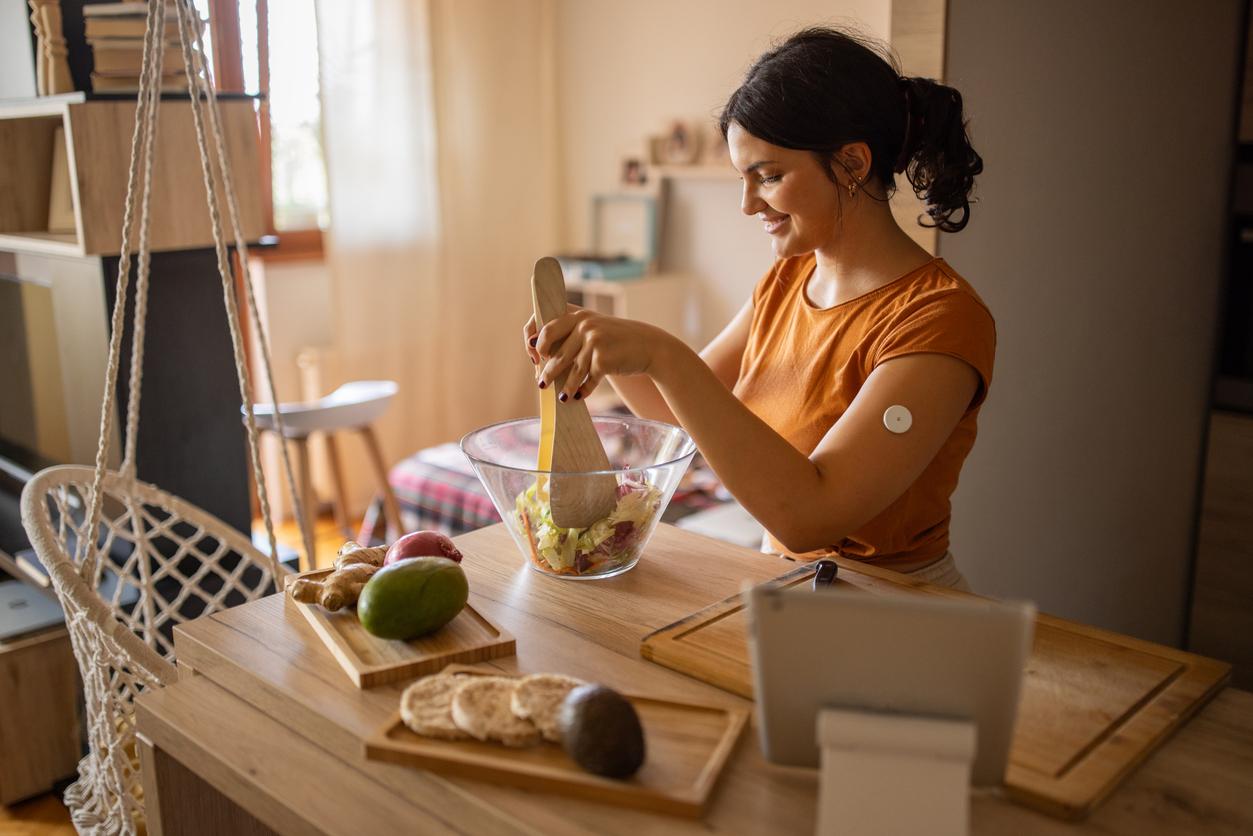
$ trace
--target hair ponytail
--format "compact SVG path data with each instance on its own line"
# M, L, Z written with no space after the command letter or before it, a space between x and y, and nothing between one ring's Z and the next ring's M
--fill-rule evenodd
M956 233L968 224L974 176L982 172L982 160L970 145L963 116L961 96L956 90L929 79L901 77L895 60L882 44L834 29L818 27L802 30L760 57L749 70L742 85L730 97L718 121L724 137L732 121L752 135L777 146L814 152L834 180L833 161L840 148L851 142L866 142L871 152L871 172L889 192L895 188L895 173L903 173L916 194L926 202L927 220L918 223Z
M962 97L957 90L927 78L907 77L900 80L906 104L906 118L904 139L895 170L904 174L913 190L926 204L930 222L922 225L937 227L944 232L958 232L967 225L970 213L970 195L975 177L983 171L983 160L971 145L963 116Z

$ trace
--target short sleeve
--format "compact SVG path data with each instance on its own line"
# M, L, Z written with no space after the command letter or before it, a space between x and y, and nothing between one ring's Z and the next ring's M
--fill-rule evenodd
M991 383L996 345L996 330L992 315L979 299L964 290L958 289L924 297L910 305L891 322L875 348L872 368L890 359L911 354L930 353L944 354L962 360L975 369L980 379L980 386L969 408L979 407L985 399Z

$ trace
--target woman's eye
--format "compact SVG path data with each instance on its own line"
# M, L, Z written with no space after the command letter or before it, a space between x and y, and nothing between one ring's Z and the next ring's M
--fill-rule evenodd
M771 184L776 183L781 179L781 175L761 175L759 178L759 182L763 184Z

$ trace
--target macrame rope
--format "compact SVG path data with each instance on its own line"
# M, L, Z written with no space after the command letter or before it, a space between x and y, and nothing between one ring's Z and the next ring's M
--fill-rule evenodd
M277 392L272 366L269 344L254 292L248 247L242 231L236 195L229 166L222 166L221 172L236 249L240 262L250 319L256 330L271 402L275 407L276 429L294 513L299 525L307 558L311 565L314 555L312 532L302 506L303 500L295 488L296 482ZM221 125L220 110L216 96L208 96L209 121L219 161L227 158ZM267 491L259 480L258 494L272 549L274 546L274 536L270 519ZM200 29L195 28L196 48L193 53L198 69L208 78L203 41ZM248 420L255 423L251 402L248 402Z
M94 469L66 465L42 471L25 487L21 503L23 523L65 611L67 628L82 677L90 752L78 763L78 780L64 792L75 828L90 835L143 832L146 826L135 731L133 699L143 691L175 681L171 627L195 615L220 610L230 602L253 600L282 585L283 575L258 453L258 436L239 317L215 182L224 188L247 296L273 401L278 404L270 355L252 283L218 107L191 0L175 0L179 35L237 377L247 425L250 454L270 546L266 556L246 537L210 514L137 479L137 458L151 261L152 197L162 76L166 0L149 0L124 209L119 263ZM118 473L107 468L117 421L116 400L132 263L136 266L124 452ZM287 480L309 558L313 553L280 415L276 415ZM207 140L203 102L207 99L213 150ZM112 576L112 593L102 581L106 568ZM116 552L119 562L100 559Z
M150 253L151 199L154 165L157 143L156 132L161 96L159 76L163 63L165 16L162 12L155 16L153 37L147 42L142 72L148 83L147 97L148 103L143 141L144 166L140 226L139 261L136 288L124 458L120 469L122 478L132 486L136 478L138 433L151 261ZM142 639L155 646L156 639L153 633L156 616L154 601L148 591L152 586L149 561L145 559L137 562L141 583L141 604L144 614ZM134 500L133 491L126 491L126 504L131 516L136 548L145 556L151 550L138 505Z
M135 472L150 259L149 216L160 92L159 73L164 26L163 2L150 0L144 42L144 59L131 148L115 304L111 319L111 334L94 477L89 500L87 537L77 545L79 566L84 578L95 585L99 582L101 568L92 534L98 528L101 514L101 484L111 442L114 407L126 302L129 293L132 231L141 158L144 162L143 201L141 211L140 260L137 284L123 474L133 480ZM267 489L261 469L255 416L236 303L213 175L214 163L206 140L201 95L210 102L209 121L217 154L216 167L225 191L249 309L257 334L272 400L276 407L276 425L293 509L300 524L307 561L313 560L312 538L296 485L273 376L271 359L252 284L246 244L241 229L237 203L227 161L216 98L207 65L203 62L203 41L199 31L191 26L190 0L174 2L204 183L241 399L244 406L251 462L269 545L271 569L276 579L282 576Z
M195 60L191 52L192 34L188 20L190 0L175 0L184 65L189 84L191 108L200 156L202 172L222 287L241 399L245 407L247 431L254 478L262 505L269 539L271 564L276 580L284 574L278 559L277 544L269 517L264 478L261 469L255 418L251 394L250 376L246 364L234 291L230 277L229 258L222 232L222 223L213 176L211 155L206 141L201 103L201 90L210 99L215 95L206 73L198 77L194 71ZM225 170L225 159L218 159L219 170ZM310 551L308 557L310 564L314 555ZM293 483L292 492L294 498L296 491ZM303 516L297 504L297 514Z
M150 229L151 187L157 143L155 134L161 97L160 83L157 77L164 60L149 60L150 56L145 52L142 71L148 82L147 108L143 141L144 168L140 226L139 260L135 302L124 458L119 472L134 479L137 465L137 444L150 270ZM154 22L155 30L152 38L145 42L145 50L164 45L165 14L158 14Z
M87 516L88 526L76 546L80 575L94 587L98 585L96 535L101 513L101 489L113 428L114 403L131 260L131 233L136 197L136 188L141 156L140 149L143 136L154 134L155 114L150 105L148 90L151 72L149 62L155 60L157 17L165 9L161 0L150 0L144 39L144 51L135 124L132 135L131 150L122 226L122 233L115 304L111 318L111 334L103 401L101 409L100 431L95 461L95 474L91 489ZM145 189L150 191L150 183L145 183Z

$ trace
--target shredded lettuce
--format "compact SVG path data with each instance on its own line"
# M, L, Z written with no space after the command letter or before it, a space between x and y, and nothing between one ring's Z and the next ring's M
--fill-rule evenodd
M569 529L559 527L552 521L546 481L542 478L519 494L515 500L519 523L531 539L536 559L543 562L542 567L561 574L596 574L608 571L633 559L636 555L644 533L649 530L660 506L661 492L644 482L625 481L618 486L618 503L610 515L587 528Z

